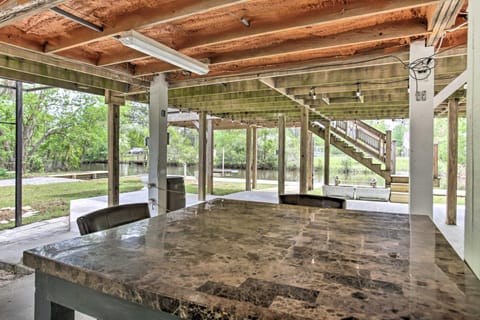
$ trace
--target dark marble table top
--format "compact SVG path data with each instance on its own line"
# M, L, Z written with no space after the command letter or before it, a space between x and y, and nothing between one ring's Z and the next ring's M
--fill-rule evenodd
M171 313L185 319L480 319L480 283L427 217L333 209L328 209L227 200L215 200L178 211L109 230L26 251L24 257L24 264L43 272L126 300Z

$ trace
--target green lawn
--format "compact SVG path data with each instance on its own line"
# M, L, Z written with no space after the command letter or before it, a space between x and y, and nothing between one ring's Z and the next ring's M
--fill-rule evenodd
M107 194L107 179L97 179L78 182L59 183L44 185L23 185L23 206L31 206L33 210L38 211L37 215L23 219L23 223L25 224L67 215L69 214L71 200L99 196ZM139 176L131 176L127 177L121 177L120 182L120 192L129 192L139 190L144 187ZM13 207L15 202L15 189L12 185L8 187L0 187L0 208L7 207ZM0 229L4 229L14 227L14 222L0 225Z

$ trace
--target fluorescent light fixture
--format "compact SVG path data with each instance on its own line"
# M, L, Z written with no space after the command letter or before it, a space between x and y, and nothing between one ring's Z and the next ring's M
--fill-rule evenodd
M126 32L122 32L117 39L124 45L131 48L174 65L186 70L190 71L199 75L204 75L208 73L209 69L207 65L181 53L146 36L134 30L131 30Z

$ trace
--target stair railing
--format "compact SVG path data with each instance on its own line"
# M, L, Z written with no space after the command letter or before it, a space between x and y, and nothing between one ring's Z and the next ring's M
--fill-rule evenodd
M393 147L391 137L391 132L384 133L374 128L362 121L357 120L355 121L332 121L332 132L358 147L384 164L386 170L391 170L393 166L392 163L394 159L392 156L392 151Z

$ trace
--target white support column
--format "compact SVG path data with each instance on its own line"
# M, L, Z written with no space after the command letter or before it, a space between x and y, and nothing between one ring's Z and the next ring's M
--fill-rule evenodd
M469 18L468 41L468 59L467 68L468 72L467 109L467 179L466 202L465 231L465 260L479 279L480 277L480 197L478 196L480 192L480 144L478 140L480 136L480 96L479 85L480 87L480 1L469 1Z
M419 80L426 77L428 73L416 73L418 80L411 77L409 81L410 93L409 105L410 121L410 178L409 185L410 189L409 198L409 213L427 215L433 218L433 124L434 70L432 69L430 75L425 80ZM431 56L434 52L434 47L425 47L425 40L412 42L410 49L410 62L418 61L419 59Z
M302 107L301 112L301 123L300 146L300 174L299 191L302 195L307 193L307 178L308 172L307 168L308 154L309 154L308 149L308 137L309 111L307 107Z
M286 123L285 115L280 115L278 121L278 194L285 194L285 136L285 121Z
M198 201L206 201L206 183L207 171L206 173L207 167L206 163L207 157L207 121L206 119L207 115L205 111L199 112L199 152L198 175Z
M150 212L152 216L166 213L167 203L167 183L166 179L167 173L167 132L168 124L167 120L168 98L168 85L163 75L159 75L151 82L150 91L149 122L149 173L148 196L150 207Z

